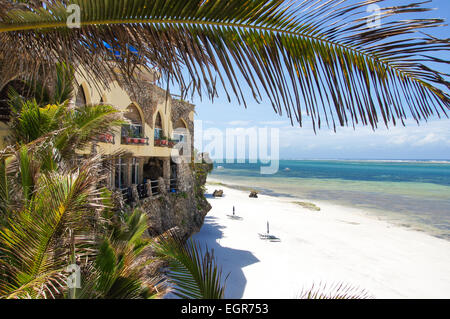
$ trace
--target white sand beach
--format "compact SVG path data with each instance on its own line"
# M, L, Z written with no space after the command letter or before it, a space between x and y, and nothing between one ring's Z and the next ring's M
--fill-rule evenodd
M303 288L309 288L312 284L327 283L346 283L365 289L375 298L450 298L450 242L421 232L391 225L359 210L325 203L313 202L322 210L312 211L291 202L303 199L284 198L261 195L257 198L248 198L250 193L218 185L208 185L206 193L210 194L216 189L223 189L225 195L221 198L207 197L212 207L200 232L192 237L214 251L218 262L222 268L224 275L228 275L225 298L296 298ZM281 242L272 242L261 240L257 234L266 232L267 220L270 224L270 232L280 238ZM233 206L242 220L231 220L227 215L231 215Z

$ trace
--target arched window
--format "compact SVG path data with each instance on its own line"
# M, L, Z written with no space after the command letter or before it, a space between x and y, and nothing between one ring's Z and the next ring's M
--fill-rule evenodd
M155 140L161 139L162 136L163 138L164 132L163 134L162 123L162 119L160 113L158 112L156 116L155 121L154 130Z
M87 101L84 89L82 85L80 85L77 92L75 104L77 107L84 106L87 104Z
M181 119L179 119L176 123L173 135L173 139L177 142L185 142L188 134L188 131L185 122Z
M181 119L180 119L176 122L175 127L176 128L182 128L186 129L186 127L185 122Z
M124 115L125 119L127 119L129 123L122 126L122 136L128 140L130 138L143 138L144 134L143 128L143 124L140 113L136 105L132 104L127 107L125 114Z

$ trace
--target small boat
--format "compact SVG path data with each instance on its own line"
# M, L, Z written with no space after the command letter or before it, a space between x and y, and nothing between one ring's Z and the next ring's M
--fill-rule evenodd
M284 171L288 172L289 170L290 172L290 168L286 167L285 169L284 167Z

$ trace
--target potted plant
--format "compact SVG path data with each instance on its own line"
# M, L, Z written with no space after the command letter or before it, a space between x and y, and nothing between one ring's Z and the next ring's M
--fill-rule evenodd
M132 135L133 137L132 131L129 125L122 125L122 143L129 144L130 144L134 141L132 141Z
M140 140L139 138L140 144L146 144L146 138L142 138L141 136Z
M111 134L104 134L104 136L103 137L105 142L108 143L113 143L114 139L114 136Z
M161 144L161 140L159 139L155 139L154 142L155 147L156 146L160 146Z
M170 148L171 146L171 148L175 145L176 141L172 139L169 139L168 144Z
M168 144L168 142L167 137L163 136L161 136L161 145L163 146L167 146Z

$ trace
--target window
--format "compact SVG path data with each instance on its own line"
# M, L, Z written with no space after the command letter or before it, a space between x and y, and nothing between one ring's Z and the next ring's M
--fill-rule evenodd
M175 133L173 135L173 139L178 142L182 142L186 141L186 139L185 134Z
M160 139L163 134L162 133L162 129L160 128L155 128L154 131L154 138L156 139Z
M122 131L121 133L122 137L133 138L140 138L144 137L144 129L142 120L139 111L136 106L137 105L132 104L127 107L126 113L125 111L124 117L128 120L129 124L122 125Z
M160 139L164 136L162 128L162 121L160 113L158 112L156 116L155 121L154 138L156 139Z
M187 133L188 135L187 129L185 123L182 119L180 119L176 122L175 127L174 133L173 135L173 139L178 142L186 142L187 140Z
M129 137L138 138L143 137L143 132L142 125L138 124L124 124L126 125L122 125L122 134L120 134L124 137Z
M126 187L126 186L127 164L125 160L121 158L120 158L116 160L115 171L115 187L119 189L122 189Z

